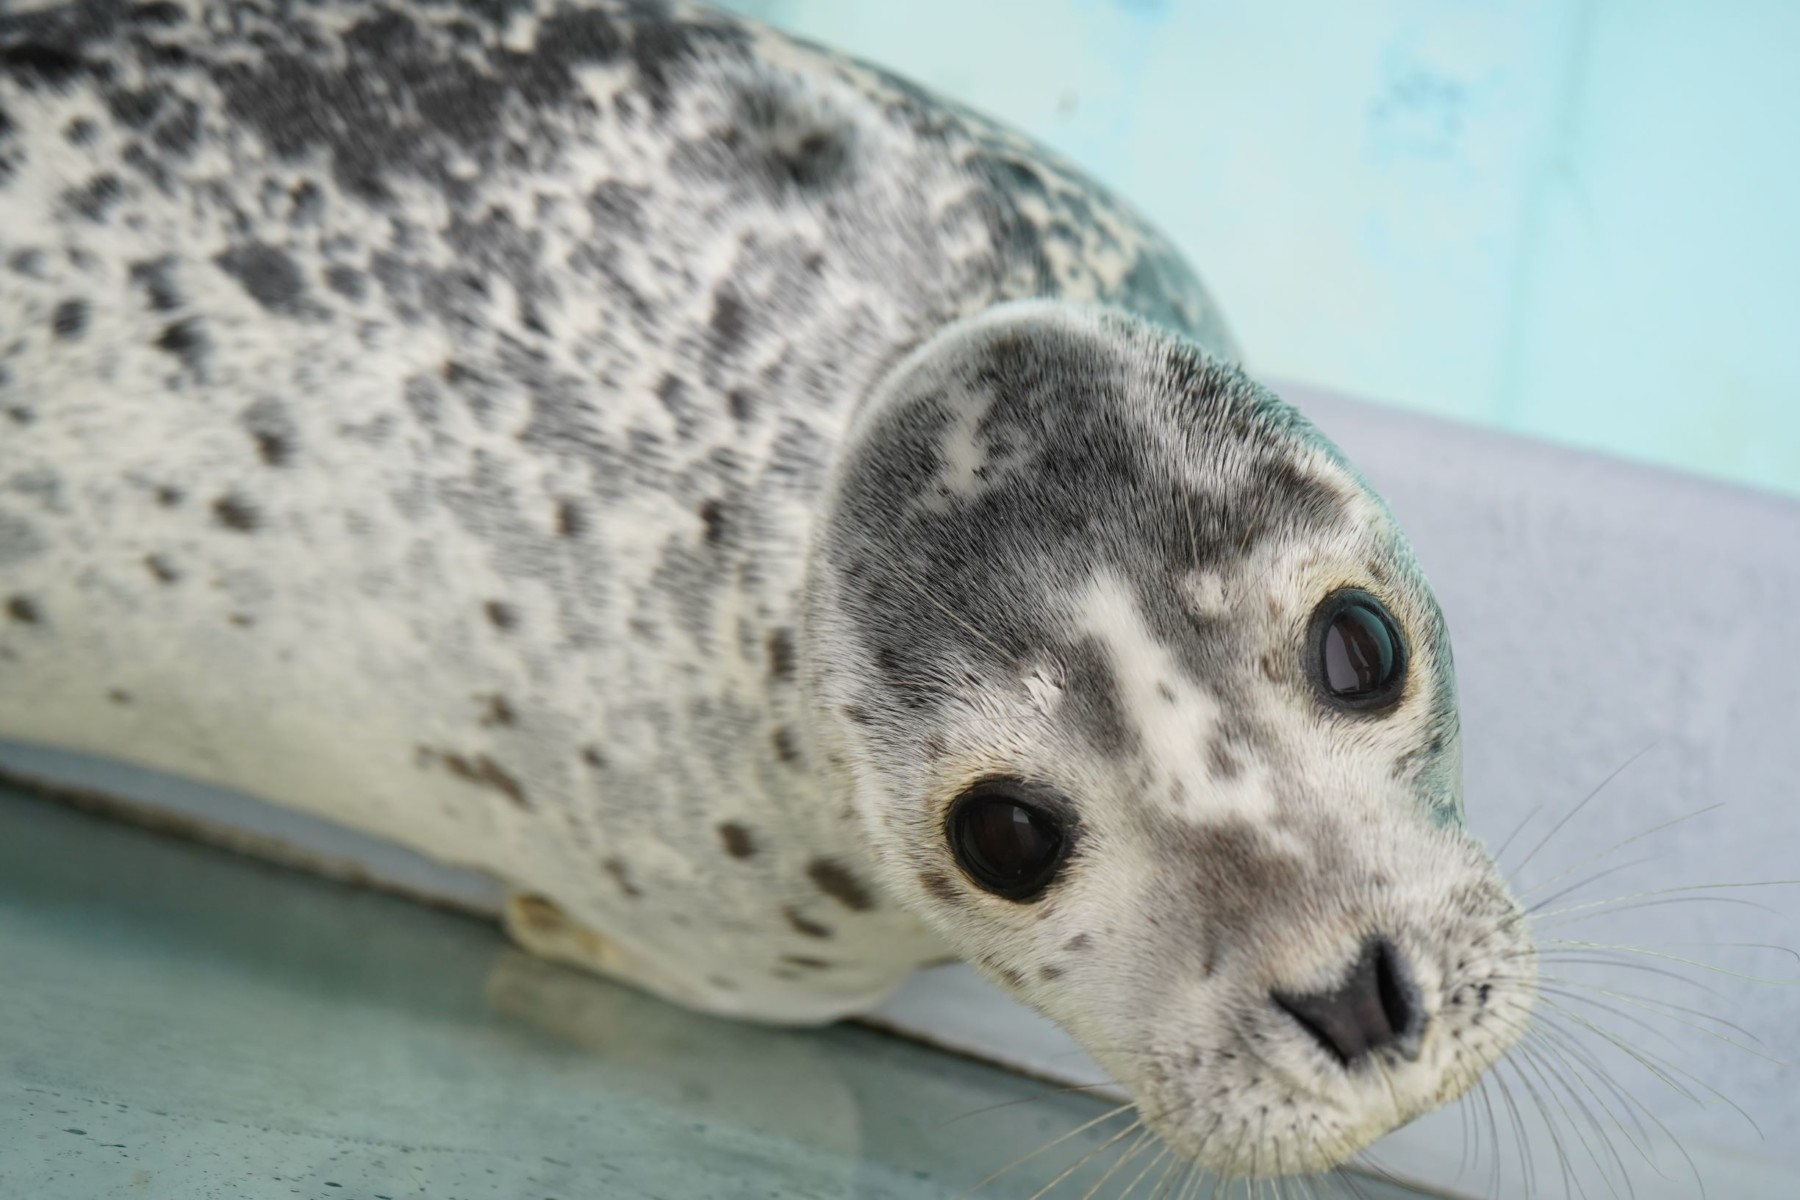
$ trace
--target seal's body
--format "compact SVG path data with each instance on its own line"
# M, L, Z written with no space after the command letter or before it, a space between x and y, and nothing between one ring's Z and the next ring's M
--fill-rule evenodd
M1245 378L1206 294L1160 236L1122 204L1033 146L876 71L701 9L647 4L141 4L92 0L0 15L0 734L128 759L254 794L492 872L514 890L509 923L523 942L712 1011L782 1021L821 1021L866 1007L917 965L953 950L1066 1025L1137 1091L1154 1126L1187 1153L1226 1170L1293 1171L1337 1160L1395 1123L1464 1089L1514 1038L1532 999L1529 951L1514 905L1460 825L1454 694L1440 616L1387 512L1316 431ZM1360 979L1381 1000L1380 1035L1338 1021Z

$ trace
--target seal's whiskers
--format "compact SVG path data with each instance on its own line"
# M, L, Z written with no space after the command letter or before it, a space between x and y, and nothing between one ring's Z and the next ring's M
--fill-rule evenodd
M1514 876L1519 875L1541 851L1614 781L1655 747L1658 742L1652 741L1628 758L1606 776L1559 820L1510 872Z
M1136 1111L1136 1104L1122 1103L1083 1123L1059 1135L1035 1149L985 1177L961 1195L965 1198L974 1195L1001 1177L1084 1132L1122 1115ZM1142 1125L1140 1117L1133 1120L1123 1132L1128 1133Z

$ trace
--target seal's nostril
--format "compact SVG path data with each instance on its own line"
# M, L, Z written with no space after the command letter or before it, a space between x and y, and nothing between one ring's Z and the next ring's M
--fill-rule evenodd
M1389 1028L1398 1037L1404 1037L1412 1031L1419 1014L1416 992L1405 968L1391 944L1384 939L1376 939L1375 974L1380 1003Z
M1392 1048L1408 1059L1417 1058L1419 1037L1423 1029L1423 1010L1418 991L1403 958L1386 938L1370 938L1343 984L1329 992L1301 995L1272 991L1272 1001L1288 1014L1340 1063L1348 1067L1377 1049Z
M1322 1012L1316 1002L1318 997L1296 997L1272 992L1272 997L1276 1004L1290 1015L1328 1053L1347 1067L1351 1058L1347 1038L1342 1035L1328 1013Z

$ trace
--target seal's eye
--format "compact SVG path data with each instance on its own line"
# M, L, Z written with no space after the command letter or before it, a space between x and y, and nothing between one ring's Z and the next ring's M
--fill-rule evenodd
M977 783L956 800L949 813L946 827L947 837L959 866L981 888L1006 899L1026 902L1042 894L1064 860L1068 838L1058 801L1043 789L1015 780L994 779Z
M1319 690L1333 706L1361 710L1385 707L1397 699L1404 684L1408 652L1395 619L1376 598L1361 590L1345 588L1333 593L1316 609L1312 624L1312 673Z

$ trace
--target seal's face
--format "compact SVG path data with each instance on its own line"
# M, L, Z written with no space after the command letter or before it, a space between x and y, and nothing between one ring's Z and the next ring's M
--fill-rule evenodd
M822 727L839 741L886 882L971 962L1069 1030L1134 1093L1145 1121L1184 1154L1226 1174L1281 1174L1332 1166L1406 1120L1458 1096L1522 1034L1535 994L1535 958L1519 908L1462 822L1454 685L1443 619L1389 514L1333 449L1288 406L1180 341L1124 318L1031 304L1003 310L941 335L901 364L858 416L814 554L806 650Z

